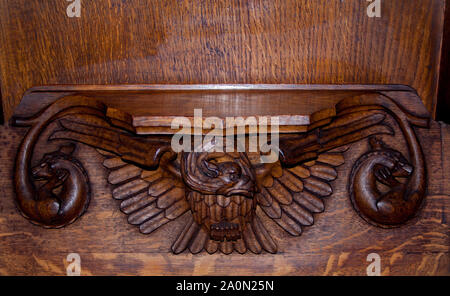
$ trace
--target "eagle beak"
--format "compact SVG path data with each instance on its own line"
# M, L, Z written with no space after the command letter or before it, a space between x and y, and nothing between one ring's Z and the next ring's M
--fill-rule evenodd
M248 198L253 198L254 194L257 192L257 188L255 184L253 182L249 182L242 186L236 185L237 188L229 190L225 195L225 196L240 195L246 196Z

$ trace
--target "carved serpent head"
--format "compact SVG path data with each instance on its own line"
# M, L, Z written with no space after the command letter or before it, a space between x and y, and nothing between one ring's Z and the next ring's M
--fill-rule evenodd
M374 166L374 173L376 180L388 186L393 187L400 184L397 178L402 178L409 177L412 173L414 169L407 159L399 151L392 149L388 147L380 140L375 137L373 137L368 140L372 150L373 151L378 152L382 152L385 157L378 157L380 162Z
M36 166L31 169L31 174L35 180L51 180L54 187L58 186L65 182L69 175L69 172L67 168L67 165L73 166L73 159L71 156L76 146L70 144L69 145L61 146L59 150L45 154Z

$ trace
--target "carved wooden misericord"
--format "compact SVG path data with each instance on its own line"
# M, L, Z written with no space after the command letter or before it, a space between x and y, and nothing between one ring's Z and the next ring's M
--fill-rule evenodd
M17 207L23 215L33 223L44 227L58 228L72 223L85 212L92 197L88 171L72 154L79 144L95 147L102 156L114 198L121 201L120 210L128 216L128 222L139 227L140 232L148 234L183 215L189 215L189 220L170 248L176 254L188 250L193 253L205 251L211 254L219 251L226 254L252 252L258 254L262 252L277 253L277 244L260 215L266 215L291 236L300 236L304 227L314 225L314 215L325 211L324 200L333 193L333 183L346 182L351 203L359 215L370 224L385 228L401 226L414 217L422 205L427 187L425 160L415 129L428 127L430 119L414 115L389 95L377 93L352 95L309 115L309 121L297 130L290 121L288 129L279 129L279 160L273 163L260 162L260 152L214 152L174 152L171 147L171 135L156 123L151 132L139 127L138 121L132 114L109 105L107 100L98 99L94 96L68 95L56 100L41 110L35 110L36 115L28 118L13 117L13 126L29 128L18 151L14 175ZM352 165L348 180L340 177L336 168L344 164L345 154L352 144L367 142L369 148ZM46 151L41 160L32 160L35 146L45 133L48 141L62 143L57 151ZM402 138L406 144L406 155L391 146L391 140ZM158 123L170 118L155 117Z

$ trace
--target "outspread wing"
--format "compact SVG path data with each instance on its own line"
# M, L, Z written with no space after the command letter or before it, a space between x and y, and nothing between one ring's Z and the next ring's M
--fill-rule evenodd
M161 136L152 138L139 136L121 127L116 126L111 123L111 119L89 114L79 114L75 116L70 115L58 120L61 129L53 133L50 137L51 140L62 139L75 141L116 154L124 160L128 162L144 168L155 169L159 166L160 161L163 156L169 154L172 159L176 157L176 153L171 150L170 143L170 138Z
M101 150L98 151L106 157L103 164L109 171L108 182L115 186L111 195L116 199L121 201L120 208L122 212L128 215L128 222L139 227L140 233L149 234L163 225L179 217L189 210L189 205L186 201L184 187L183 183L166 170L160 167L155 170L146 170L125 162L119 157L111 153Z
M264 212L286 231L292 235L297 236L302 233L302 227L312 225L314 221L313 213L321 213L324 209L323 198L332 194L332 188L329 183L337 178L336 167L344 163L343 151L351 144L369 136L379 134L393 134L393 130L385 123L386 113L381 106L372 106L360 107L357 102L342 103L335 108L320 111L311 115L311 122L306 133L293 135L286 135L280 138L280 162L272 167L269 174L265 174L262 182L262 190L257 196L258 203Z
M321 154L315 161L308 162L291 168L284 168L278 163L272 167L271 171L262 181L261 191L256 196L259 207L266 215L274 220L280 227L293 236L299 236L302 232L302 227L307 226L311 226L314 222L314 214L324 212L324 206L323 198L331 195L333 191L330 182L337 178L337 172L335 168L344 163L344 158L342 153L344 149L339 149L339 151L334 151Z

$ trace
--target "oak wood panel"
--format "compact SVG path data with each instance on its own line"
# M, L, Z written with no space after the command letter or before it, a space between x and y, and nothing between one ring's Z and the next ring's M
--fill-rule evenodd
M447 155L450 155L450 126L445 124L441 124L442 128L441 127L442 146L442 150L443 168L448 168L450 167L450 157ZM441 193L442 192L450 192L450 183L445 181L442 185L441 183L442 189ZM448 179L450 176L450 171L447 169L443 169L442 171L443 177L444 179Z
M436 116L437 120L442 120L449 124L450 122L450 85L449 87L450 81L450 1L446 0L445 9L445 16L443 32L443 39L441 60L440 69L440 78L438 94L437 112Z
M1 148L0 153L0 253L7 256L0 256L0 274L65 274L67 253L78 252L82 257L82 274L89 275L133 274L148 275L200 274L233 275L311 274L316 275L365 275L367 266L366 258L369 253L378 253L382 259L382 275L450 275L450 252L449 213L448 206L450 198L449 177L447 168L449 163L450 126L434 122L429 129L416 129L427 159L428 181L428 195L424 206L413 220L398 229L383 229L371 226L359 217L352 207L346 188L350 170L358 157L369 148L366 140L353 145L345 154L346 163L337 169L339 177L332 185L335 194L325 199L325 212L316 216L314 226L305 228L301 237L293 237L285 233L267 217L264 221L279 246L279 254L243 255L202 254L192 255L188 251L176 256L171 253L170 246L183 227L188 217L184 216L164 226L148 236L140 234L136 228L126 222L126 216L119 211L119 202L111 198L111 187L106 180L107 172L101 165L101 158L95 149L81 145L75 153L90 174L93 192L93 199L87 213L73 224L58 230L49 230L32 225L18 213L14 205L12 180L13 166L12 158L16 155L18 146L25 133L24 128L0 127ZM23 114L33 114L43 102L38 96L47 97L51 92L47 89L41 92L29 93L19 111ZM408 109L421 113L421 105L416 95L400 90L384 89L388 93L394 93ZM312 105L324 100L328 106L340 97L329 90L314 103L314 96L296 97L288 92L285 98L294 102L300 98ZM405 144L401 137L387 137L393 148L405 153ZM58 148L59 144L46 141L51 130L41 137L40 145L47 151ZM314 112L313 106L306 112L302 105L292 104L292 114ZM122 96L113 92L102 98L107 102L114 102L114 96ZM263 111L266 105L255 105L254 112ZM48 103L62 95L56 91ZM395 127L396 136L401 132ZM162 110L165 106L154 106Z
M420 102L420 98L411 87L399 85L267 85L165 85L78 85L42 86L29 89L14 112L15 116L28 116L37 110L42 109L63 96L76 95L91 97L106 103L111 107L119 109L137 117L144 116L174 115L179 116L192 116L195 108L202 108L204 116L230 116L273 115L292 114L293 110L298 115L308 115L334 104L343 98L370 93L381 93L388 96L392 96L407 110L419 116L429 116L429 112Z
M48 84L205 83L334 83L394 83L410 85L418 91L428 109L434 114L442 33L444 0L410 0L382 1L382 18L370 18L366 16L367 1L354 0L313 1L262 1L204 1L200 3L193 1L157 1L129 0L82 1L81 18L68 18L65 13L68 1L58 0L0 0L0 72L5 120L9 119L24 92L32 86Z
M4 123L4 119L3 106L4 105L0 104L0 124L3 124ZM0 103L2 102L1 87L0 89Z

